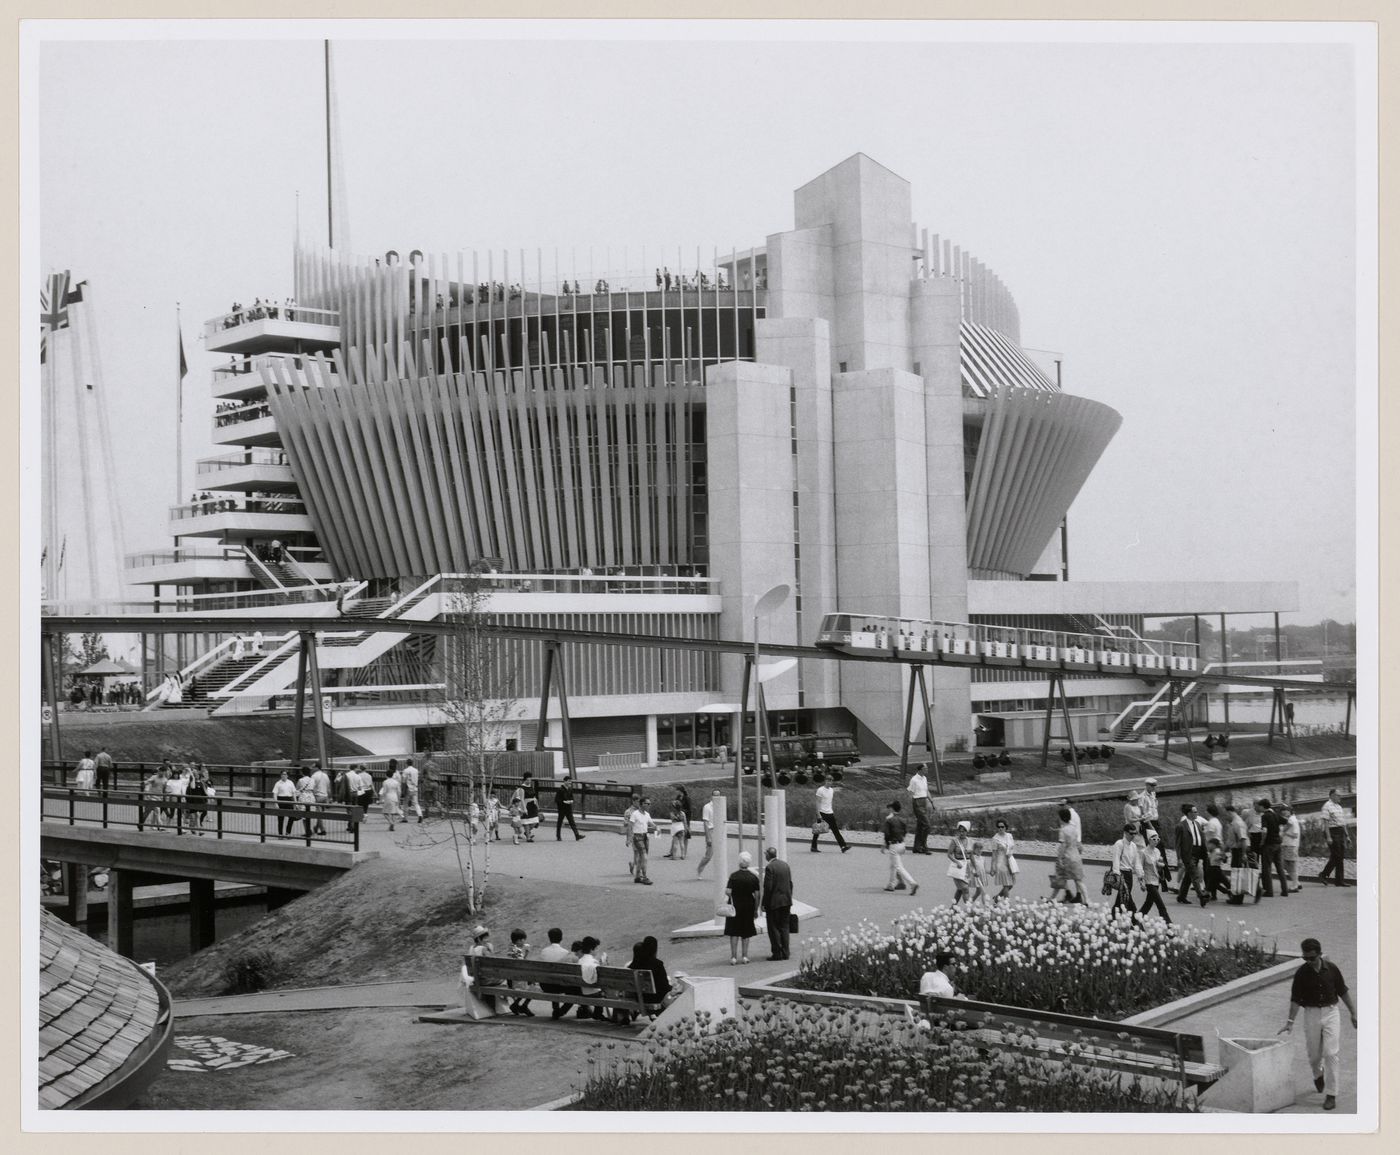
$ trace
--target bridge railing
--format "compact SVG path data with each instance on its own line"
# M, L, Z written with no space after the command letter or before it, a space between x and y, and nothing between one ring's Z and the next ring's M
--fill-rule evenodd
M47 786L42 789L42 820L109 829L132 828L144 832L224 839L297 842L306 845L336 845L359 851L362 809L338 804L282 804L270 799L215 797L201 801L122 790L97 791Z

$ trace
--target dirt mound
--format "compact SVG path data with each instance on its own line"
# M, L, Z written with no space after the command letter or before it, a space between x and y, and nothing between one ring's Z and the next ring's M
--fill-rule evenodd
M540 882L493 874L488 887L485 911L467 916L462 880L446 872L415 869L416 863L384 858L363 862L338 880L298 898L247 929L168 968L161 976L176 998L226 994L226 964L265 951L270 957L268 989L339 985L391 980L420 980L456 976L476 921L490 926L496 952L504 954L513 928L524 928L536 949L547 944L547 928L558 925L565 931L565 944L589 934L599 938L616 963L625 966L638 933L636 913L611 892L596 887L552 882L543 894Z
M294 745L295 717L281 715L255 718L173 717L156 712L101 715L63 714L61 730L63 759L72 764L86 751L105 746L117 762L157 762L163 758L182 761L201 760L213 765L245 765L251 762L290 758ZM366 755L367 750L327 727L325 735L327 757ZM314 720L309 717L303 733L302 758L316 758Z

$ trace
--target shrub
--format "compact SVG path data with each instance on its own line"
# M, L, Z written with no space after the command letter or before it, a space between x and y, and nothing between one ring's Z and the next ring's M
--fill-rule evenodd
M768 999L760 1007L742 1007L739 1017L722 1021L712 1033L693 1020L660 1033L639 1057L610 1043L589 1052L587 1084L573 1110L652 1111L1032 1112L1189 1111L1195 1108L1181 1101L1176 1086L1099 1069L1073 1056L1057 1063L1014 1051L987 1053L943 1025L925 1020L915 1023L842 1008L805 1006Z
M252 993L268 988L275 977L277 968L275 960L271 953L265 950L253 950L237 955L226 961L223 967L224 994L235 994Z
M947 949L955 955L954 983L961 992L978 1001L1120 1019L1272 965L1277 959L1276 944L1266 944L1240 922L1234 929L1226 922L1218 932L1167 924L1156 918L1134 920L1123 910L1114 916L1106 905L1089 907L1015 899L997 904L967 904L916 911L898 920L894 934L884 934L871 922L821 936L809 950L792 985L798 988L908 999L914 997L922 974L933 969L936 952Z

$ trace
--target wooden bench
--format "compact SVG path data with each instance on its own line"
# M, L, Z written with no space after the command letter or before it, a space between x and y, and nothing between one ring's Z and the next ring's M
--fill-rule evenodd
M1206 1062L1203 1038L1195 1035L1101 1019L941 996L921 995L920 1008L931 1020L944 1022L992 1046L1032 1053L1053 1061L1073 1060L1108 1069L1179 1080L1183 1090L1208 1087L1224 1074L1224 1068ZM1072 1043L1080 1049L1072 1056L1067 1049Z
M579 964L499 957L467 955L466 962L472 981L473 992L480 997L543 1000L553 1003L621 1010L654 1018L661 1011L651 971L599 965L594 981L584 984ZM580 988L585 985L599 990L597 994L585 994ZM555 989L543 990L540 985Z

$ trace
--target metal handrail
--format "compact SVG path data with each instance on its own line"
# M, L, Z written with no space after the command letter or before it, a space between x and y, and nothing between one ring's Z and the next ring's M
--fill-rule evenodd
M227 330L262 320L272 320L337 326L341 323L339 311L306 307L294 303L289 307L284 303L269 302L261 306L245 306L236 311L221 314L205 322L204 333L206 339L215 337Z

